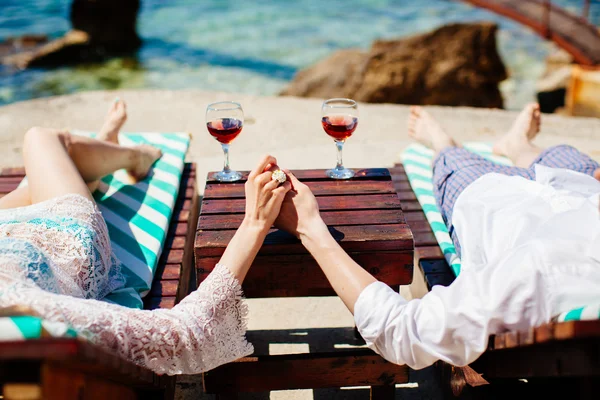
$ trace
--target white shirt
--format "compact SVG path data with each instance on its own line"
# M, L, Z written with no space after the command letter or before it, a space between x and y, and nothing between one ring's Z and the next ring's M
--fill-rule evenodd
M600 182L589 176L568 170L556 169L536 165L536 181L496 174L484 175L466 188L456 201L452 219L462 248L462 272L449 287L436 286L421 299L407 301L383 283L375 282L363 290L355 305L355 322L367 345L391 362L421 369L440 359L454 365L463 366L477 359L486 350L489 335L509 330L523 331L549 321L561 313L578 307L600 303Z

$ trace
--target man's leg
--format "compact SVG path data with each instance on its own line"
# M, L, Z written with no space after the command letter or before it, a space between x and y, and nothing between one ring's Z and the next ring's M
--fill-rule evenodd
M543 150L531 142L539 133L541 121L541 115L538 103L529 103L522 111L517 118L508 132L495 144L493 149L494 153L508 157L516 167L529 168L535 160L537 160Z
M452 213L454 205L458 197L466 187L485 174L494 172L512 176L520 176L529 179L533 178L533 172L529 169L499 165L465 149L457 147L456 143L425 110L420 107L412 107L408 130L409 135L425 145L430 147L437 153L433 167L433 189L436 200L457 250L460 256L460 245L452 225Z
M540 118L539 104L533 103L526 106L514 123L511 129L494 145L494 152L501 155L507 156L517 167L533 169L534 164L539 164L555 168L560 168L569 169L584 173L589 175L593 175L600 165L589 157L572 147L567 145L562 145L549 148L544 150L531 142L538 134L541 122Z
M582 173L593 176L600 167L600 164L585 154L571 146L567 145L559 145L547 149L542 152L537 159L533 161L532 166L538 164L554 168L560 168L573 170Z

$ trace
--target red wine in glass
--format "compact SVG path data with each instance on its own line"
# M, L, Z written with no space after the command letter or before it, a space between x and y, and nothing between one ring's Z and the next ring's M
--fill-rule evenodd
M207 123L207 128L210 134L218 141L223 144L228 144L232 142L239 134L243 128L243 124L240 120L233 118L222 118Z
M344 115L334 115L332 116L326 116L322 118L322 126L326 133L334 139L340 141L344 141L352 135L356 128L359 120L355 117Z

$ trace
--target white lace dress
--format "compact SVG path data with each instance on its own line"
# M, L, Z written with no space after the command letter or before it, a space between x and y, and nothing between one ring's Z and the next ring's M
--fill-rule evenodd
M46 320L67 323L88 340L140 365L162 374L197 373L208 370L252 353L253 348L245 339L245 319L247 311L243 302L241 286L226 267L219 264L201 286L171 310L137 310L101 301L111 291L123 286L124 279L120 272L120 263L113 255L105 221L94 203L79 195L68 195L30 206L0 211L0 308L15 306L27 306Z

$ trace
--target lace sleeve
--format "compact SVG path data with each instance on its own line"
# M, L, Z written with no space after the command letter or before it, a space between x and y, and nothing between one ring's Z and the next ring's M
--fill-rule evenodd
M47 320L68 323L81 335L90 341L112 351L137 364L148 368L160 374L194 374L209 370L252 353L254 347L245 339L247 309L243 299L242 287L225 266L217 265L215 269L196 291L191 294L171 310L137 310L95 300L88 300L50 293L36 287L18 288L4 292L0 299L0 306L22 305L30 307Z

